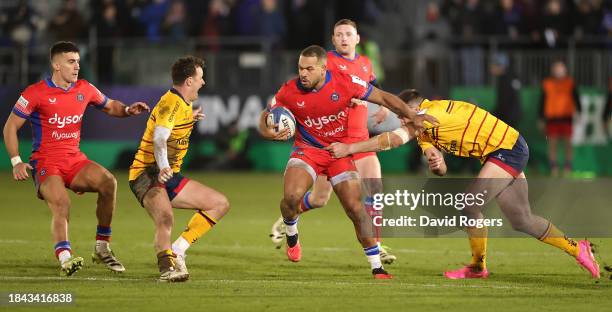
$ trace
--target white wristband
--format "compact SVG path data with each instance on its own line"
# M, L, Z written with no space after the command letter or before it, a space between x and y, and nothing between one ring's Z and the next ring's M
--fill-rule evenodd
M22 163L22 158L21 160L20 156L15 156L10 159L11 161L12 167L15 167L17 164Z
M131 116L131 114L129 112L129 106L125 105L124 108L124 112L125 112L127 116Z

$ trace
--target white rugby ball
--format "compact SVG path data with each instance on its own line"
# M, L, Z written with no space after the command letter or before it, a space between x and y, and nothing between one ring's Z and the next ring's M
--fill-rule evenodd
M268 126L275 125L279 125L274 129L279 132L287 128L289 129L289 139L295 135L296 125L295 117L293 115L289 110L283 107L279 106L272 109L270 113L267 117L266 122Z

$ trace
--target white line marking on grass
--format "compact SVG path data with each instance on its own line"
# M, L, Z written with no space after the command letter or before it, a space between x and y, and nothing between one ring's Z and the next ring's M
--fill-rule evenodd
M47 276L0 276L0 280L20 280L43 281L72 281L70 280L79 281L106 281L110 282L133 281L155 281L155 279L145 278L117 278L95 277L75 277Z
M316 281L275 280L257 279L247 279L243 280L227 279L192 279L187 283L205 284L214 283L233 284L283 284L306 285L320 285L331 284L341 286L353 286L357 285L362 286L406 287L415 288L421 287L434 288L459 288L482 289L533 289L529 287L506 285L477 285L455 284L435 284L429 283L425 284L394 282L368 282ZM0 276L0 280L9 281L83 281L106 282L141 281L154 283L157 280L153 278L117 278L95 277L70 277L48 276Z

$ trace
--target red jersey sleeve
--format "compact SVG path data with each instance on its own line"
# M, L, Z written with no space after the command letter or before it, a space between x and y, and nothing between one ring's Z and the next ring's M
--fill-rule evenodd
M348 77L350 78L349 82L352 90L354 91L353 98L355 98L363 100L367 100L369 96L373 89L373 86L369 83L354 75L349 75Z
M37 93L34 89L34 86L29 86L24 90L15 104L12 111L17 115L27 120L33 112L35 112L39 104Z
M108 97L105 95L100 91L92 84L88 82L87 83L87 89L90 94L90 99L88 105L93 105L95 108L99 109L103 109L106 105L108 102Z

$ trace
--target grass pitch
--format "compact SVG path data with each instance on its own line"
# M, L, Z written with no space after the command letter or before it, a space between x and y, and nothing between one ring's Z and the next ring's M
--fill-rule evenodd
M233 209L216 227L189 250L187 261L192 278L185 284L167 284L156 282L158 276L153 246L153 224L146 212L139 206L129 190L125 173L116 173L119 181L118 205L113 224L113 249L128 270L122 274L112 274L102 267L91 263L90 254L93 248L96 224L94 195L72 196L70 239L75 253L85 258L86 266L72 278L60 277L49 232L50 214L43 202L35 198L32 182L14 183L9 173L0 173L0 291L3 297L0 309L22 310L147 311L214 311L229 310L250 311L355 310L476 311L481 310L612 311L612 281L603 279L597 284L563 252L532 239L490 239L488 256L491 275L488 280L451 281L444 279L441 273L469 261L469 246L466 239L443 238L415 239L386 239L385 244L391 246L399 261L386 267L396 278L379 282L371 278L369 266L355 238L353 227L334 198L327 207L301 216L300 237L303 247L303 257L301 263L289 263L282 250L274 249L268 237L270 226L279 215L278 203L281 195L282 176L274 174L185 174L227 194ZM71 292L75 302L68 305L6 305L7 292ZM175 211L175 238L191 216L191 211ZM600 246L601 258L612 260L612 239L594 239Z

